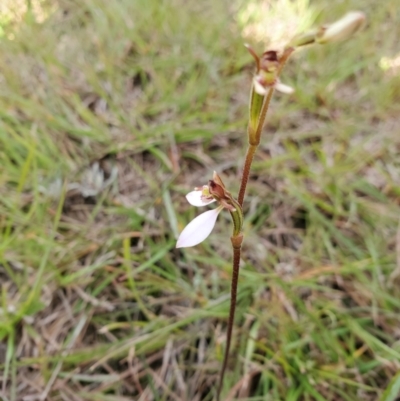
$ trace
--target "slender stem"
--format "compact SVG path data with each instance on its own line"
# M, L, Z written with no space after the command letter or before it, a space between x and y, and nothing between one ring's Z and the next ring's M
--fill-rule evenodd
M235 232L237 228L235 223L235 229L234 234L231 238L233 249L233 266L231 286L231 294L226 346L223 363L221 370L217 393L217 401L219 401L224 379L225 373L227 367L231 342L236 306L237 292L239 273L239 269L241 253L241 245L243 240L243 236L240 232L241 228L241 223L239 233ZM249 146L247 150L238 197L238 204L242 207L253 159L259 144L261 135L269 105L274 91L274 87L271 87L263 103L261 110L255 135L249 135ZM290 55L294 50L294 48L287 48L284 53L280 61L280 65L277 74L277 79Z
M252 164L254 156L258 147L260 140L262 130L271 99L273 94L273 88L270 89L265 99L261 110L259 119L258 124L255 135L255 140L250 143L248 147L245 159L240 187L239 191L238 200L240 206L243 206L244 198Z
M239 268L241 253L241 248L233 246L233 266L231 288L231 292L230 307L228 325L226 346L223 363L221 371L220 376L217 394L217 401L219 401L223 383L229 355L233 327L236 307L237 290L239 273Z
M248 181L252 163L255 154L258 147L257 145L252 145L250 144L247 150L242 176L239 192L238 197L238 201L241 207L243 204L246 188Z
M274 88L272 86L269 90L264 102L261 110L258 124L255 136L256 137L255 142L257 146L260 142L261 135L264 125L268 109L269 109L270 102L272 98L272 96L274 92Z
M256 131L254 139L250 141L247 151L243 171L239 192L238 199L240 206L243 206L244 198L248 181L252 163L256 151L260 142L261 135L272 96L275 88L271 87L268 92L263 104L260 114ZM294 48L286 48L284 54L280 60L280 64L277 73L277 78L279 78L285 64L290 56L294 50Z

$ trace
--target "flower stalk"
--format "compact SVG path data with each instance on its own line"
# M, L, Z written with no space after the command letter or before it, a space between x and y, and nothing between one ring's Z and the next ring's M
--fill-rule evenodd
M256 69L251 88L249 104L249 120L247 129L248 143L237 201L227 189L219 175L215 171L212 179L208 181L208 185L204 185L187 194L186 198L193 206L200 207L216 202L219 206L198 216L186 226L178 238L177 247L190 247L196 245L206 239L211 232L221 211L226 210L230 213L233 224L233 232L231 238L233 257L230 306L226 339L226 346L217 389L217 401L219 401L229 357L235 314L240 263L243 238L243 213L242 209L253 160L258 148L270 103L275 90L288 94L293 93L293 89L281 83L280 76L287 61L296 48L315 43L323 44L346 39L355 33L365 23L365 15L360 12L351 12L332 24L323 26L297 36L286 46L281 54L274 50L269 50L259 56L250 46L246 46L255 61Z

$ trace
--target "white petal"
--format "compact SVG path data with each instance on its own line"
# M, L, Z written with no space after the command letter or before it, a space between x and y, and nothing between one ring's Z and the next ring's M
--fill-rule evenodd
M217 219L218 215L223 208L222 206L217 208L203 213L198 216L187 225L182 232L179 237L175 248L190 247L194 246L205 240L210 234L214 226Z
M256 76L255 78L254 76L253 83L255 92L262 96L265 96L267 92L266 88L259 83Z
M283 93L288 94L292 94L294 91L295 90L291 87L280 82L277 82L275 85L275 89L280 92Z
M203 200L202 197L202 191L192 191L186 195L186 198L191 205L198 207L204 206L209 204L215 201L216 200L212 198L211 200Z

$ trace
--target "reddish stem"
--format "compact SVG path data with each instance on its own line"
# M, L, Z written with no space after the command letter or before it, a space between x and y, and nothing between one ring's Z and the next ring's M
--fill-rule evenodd
M246 189L248 181L252 163L255 154L258 146L256 145L249 145L247 151L244 165L243 170L241 182L238 198L238 203L243 207L243 203Z
M237 294L237 290L239 273L239 269L241 253L241 248L233 247L233 266L231 286L231 292L230 307L228 325L226 346L223 363L221 371L217 394L217 401L219 401L223 383L228 360L231 342L235 314Z
M239 273L239 269L241 253L241 246L243 239L242 235L231 237L233 249L233 266L231 286L231 294L226 346L223 363L221 371L217 393L217 401L219 401L228 361L232 335L236 306L237 292ZM238 197L238 203L242 207L251 168L252 162L260 141L261 134L265 121L266 116L274 90L273 86L271 87L265 99L261 110L255 135L253 139L250 138L249 146L247 150ZM277 78L279 77L286 62L291 54L294 50L294 48L287 48L280 60L280 64L277 73Z
M247 151L245 159L240 187L238 197L239 206L243 206L244 198L252 164L254 156L258 147L260 140L262 130L271 99L273 94L273 88L271 88L268 93L265 99L261 110L257 128L256 131L254 141L250 142Z
M263 104L260 114L254 140L250 140L249 146L247 150L243 171L239 192L238 199L240 206L243 206L244 198L249 177L252 163L255 153L260 142L261 135L272 96L275 88L271 87L268 92ZM294 50L294 48L287 48L282 56L280 60L280 64L277 73L277 79L278 79L288 59Z

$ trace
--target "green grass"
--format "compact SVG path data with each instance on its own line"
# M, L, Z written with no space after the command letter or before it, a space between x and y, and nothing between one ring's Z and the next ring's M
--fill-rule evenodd
M353 401L362 400L396 401L399 391L400 258L399 207L400 181L400 73L389 61L397 58L400 16L397 1L350 0L345 2L277 1L270 11L247 8L245 1L233 5L228 1L91 0L75 1L33 1L33 10L7 12L0 16L0 371L2 378L0 398L6 400L153 400L212 401L224 352L231 266L229 218L221 213L215 232L202 245L182 251L174 249L177 235L196 213L183 196L219 171L231 192L236 193L246 146L247 103L253 64L242 43L250 42L260 51L264 45L244 29L252 23L268 26L274 33L276 21L295 23L293 31L336 19L352 8L366 12L369 23L357 37L345 43L307 48L293 55L281 79L297 89L292 96L275 95L248 189L243 257L238 296L238 311L230 364L223 392L223 400Z

